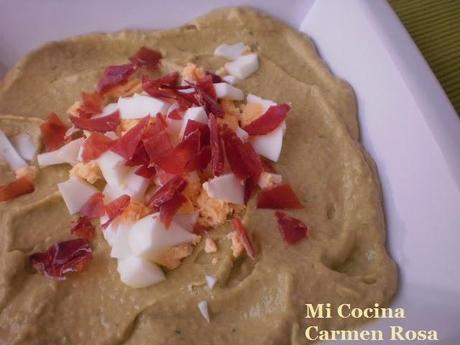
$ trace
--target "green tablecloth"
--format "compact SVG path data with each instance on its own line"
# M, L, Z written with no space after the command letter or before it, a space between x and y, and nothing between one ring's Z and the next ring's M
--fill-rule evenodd
M398 15L431 67L451 101L458 114L460 114L460 0L388 0Z

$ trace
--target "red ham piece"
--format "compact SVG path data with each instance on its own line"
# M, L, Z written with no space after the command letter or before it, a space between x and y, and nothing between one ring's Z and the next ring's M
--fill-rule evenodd
M195 131L184 137L180 143L172 150L166 155L164 155L156 161L156 164L163 170L168 173L177 175L181 174L186 171L187 164L196 158L199 152L200 148L200 130L195 130Z
M175 120L181 120L183 117L183 111L179 109L175 109L168 114L168 118Z
M155 208L160 208L160 206L174 198L175 194L181 193L185 188L187 184L186 180L179 176L175 176L162 186L153 194L148 203L148 206Z
M55 113L50 113L46 121L40 125L40 128L45 148L45 151L52 151L57 149L64 145L65 141L65 135L68 128L60 119Z
M248 236L246 228L244 226L241 221L237 216L232 219L232 223L235 230L236 230L240 240L246 252L250 258L254 259L255 257L255 248L249 236Z
M80 215L90 219L98 218L104 215L105 213L104 200L104 196L103 194L99 192L90 197L82 206L80 210Z
M145 130L144 135L142 140L146 151L149 157L151 162L157 163L159 159L168 154L172 151L173 147L171 141L167 132L166 133L167 124L165 120L162 115L158 114L154 123L149 125Z
M40 273L49 278L60 280L66 279L65 275L72 272L81 272L87 268L93 257L91 248L88 241L84 239L74 239L68 241L60 242L53 245L43 252L32 254L29 258L31 265Z
M95 237L96 233L94 227L88 218L79 216L80 217L73 222L70 230L71 234L88 241L92 241Z
M223 173L224 167L224 156L219 128L216 117L212 114L209 114L209 130L210 134L211 156L211 170L214 176L219 176Z
M276 213L279 229L284 241L289 245L292 245L306 237L307 237L308 233L308 228L303 222L298 219L291 217L280 211L277 211Z
M135 67L132 63L128 63L130 64L108 66L104 71L102 76L98 83L98 90L102 95L114 87L126 83L131 75L135 72Z
M82 91L81 96L82 102L78 109L79 116L85 118L91 118L94 114L98 114L102 112L104 105L104 99L100 93L96 92L88 93Z
M21 177L7 184L0 186L0 202L10 200L26 194L32 193L35 189L33 183L26 177Z
M100 133L94 132L83 142L82 149L82 158L84 163L98 158L109 149L113 145L114 141L106 136Z
M100 132L115 131L120 123L120 116L118 110L113 113L102 117L92 118L84 118L72 116L69 118L76 128L84 130Z
M175 72L164 76L158 79L152 79L148 77L144 76L142 82L143 90L153 97L162 99L167 102L171 103L174 102L178 102L180 109L183 110L188 109L191 105L195 103L194 94L183 93L179 91L182 87L177 85L179 81L179 74Z
M282 124L282 122L286 119L287 115L291 108L291 106L287 104L283 104L277 105L270 106L266 112L261 116L255 120L242 128L250 135L263 135L268 133L272 131Z
M257 184L253 179L249 178L245 180L244 185L244 203L247 204L247 203L257 189Z
M250 143L243 143L233 130L227 127L224 127L222 135L227 159L230 166L235 175L242 180L250 178L256 182L263 170L262 162L259 155L255 152Z
M276 169L274 168L271 162L266 159L264 159L262 158L261 160L263 168L263 171L271 173L277 173Z
M136 152L136 149L142 138L144 130L149 122L150 116L146 116L141 120L132 128L127 131L124 135L117 140L115 144L111 147L111 151L115 152L127 160L130 160Z
M128 160L125 164L128 166L132 167L140 165L148 165L150 161L150 159L148 155L143 142L140 142L137 147L133 155L130 160Z
M210 133L208 125L194 120L188 120L184 131L184 137L190 134L196 130L200 131L200 140L201 146L205 146L210 144Z
M186 172L190 172L198 170L205 170L211 160L211 149L209 145L208 146L204 146L197 154L195 157L188 162L184 169Z
M135 174L143 177L148 179L154 177L156 174L156 170L154 167L150 167L146 165L143 165L141 166L135 170Z
M195 83L196 84L190 83L188 84L195 89L194 99L195 98L197 104L203 106L208 114L212 113L216 116L221 117L223 116L224 112L217 99L212 79L213 79L211 75L206 75Z
M300 209L304 208L289 184L283 184L274 187L263 190L259 193L258 199L257 208L266 209Z
M141 47L134 55L129 58L130 62L137 67L145 67L150 70L155 70L159 68L160 63L162 56L160 52L144 47Z
M129 204L131 199L129 195L122 195L105 206L105 211L108 217L108 220L101 226L105 228L118 216L124 211Z
M182 205L186 200L185 196L184 196L180 193L175 193L173 197L169 200L161 205L160 208L160 221L167 227L169 227L170 223L171 223L172 219Z

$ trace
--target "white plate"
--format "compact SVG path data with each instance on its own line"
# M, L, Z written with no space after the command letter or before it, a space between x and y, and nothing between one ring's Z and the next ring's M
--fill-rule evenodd
M362 141L377 163L384 193L390 251L399 265L401 276L400 291L394 304L405 307L407 315L405 320L380 320L367 328L386 328L388 324L396 324L415 329L436 329L440 332L441 344L460 344L460 278L458 266L460 262L460 158L460 121L425 61L385 0L316 0L267 1L261 0L196 1L192 2L149 0L115 1L108 0L54 1L0 0L0 76L23 54L47 41L95 31L111 31L126 28L160 28L176 26L213 8L224 6L249 5L263 9L308 33L315 40L320 52L335 73L351 83L357 95L362 136Z

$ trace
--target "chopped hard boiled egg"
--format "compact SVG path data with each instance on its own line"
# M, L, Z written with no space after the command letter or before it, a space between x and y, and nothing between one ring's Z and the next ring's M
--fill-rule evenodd
M265 172L262 172L257 183L260 188L265 189L273 187L282 183L282 177L280 174L272 173L264 171Z
M208 305L207 301L203 300L198 303L198 308L200 312L204 319L208 322L210 322L210 318L209 314Z
M111 244L112 248L110 256L119 259L123 259L128 257L132 255L132 251L129 244L129 235L132 227L132 223L119 223L116 229L114 237L112 239Z
M225 63L225 67L228 73L239 79L244 79L248 77L255 72L256 72L259 67L258 58L257 54L253 53L251 54L243 55L231 62Z
M37 147L33 142L31 136L25 133L20 133L11 138L11 141L16 150L22 158L28 161L31 161L34 157L37 152Z
M267 134L258 136L251 137L251 143L255 151L259 154L275 162L278 161L281 153L283 138L286 126L284 121L279 127Z
M57 184L58 188L70 214L74 214L79 212L84 203L93 195L99 191L96 188L77 177L70 177L67 181Z
M236 77L232 75L228 75L223 77L222 78L223 81L228 83L232 85L236 84L238 82L238 78L236 78Z
M8 164L12 170L17 170L24 167L28 165L15 149L12 144L8 138L2 130L0 130L0 157L4 159Z
M222 44L215 48L214 55L221 56L231 60L234 60L241 56L243 53L249 50L248 46L241 42L233 44Z
M224 201L236 204L244 204L244 187L242 183L234 174L230 173L215 177L211 179L203 184L203 188L207 193L210 197Z
M40 167L44 167L52 165L67 163L74 165L79 162L79 156L82 145L85 139L83 138L79 138L66 144L60 148L54 151L42 153L37 156L38 163Z
M126 161L123 157L111 151L105 151L97 160L100 169L104 178L109 185L120 188L123 186L124 179L128 173L130 169L125 165Z
M169 104L158 99L145 95L134 94L133 96L124 98L125 97L120 97L118 101L118 107L120 114L121 119L137 119L142 118L148 115L155 116L159 113L166 114L169 107Z
M168 229L161 221L160 222L158 215L148 215L134 224L130 231L129 242L132 250L135 255L141 256L149 259L153 259L169 248L184 243L190 243L197 239L197 236L185 230L175 223L171 223Z
M127 285L134 288L144 288L158 283L164 280L165 276L162 270L155 264L143 258L135 256L130 256L119 260L118 263L117 269L120 275L121 281Z
M217 98L223 98L233 100L237 100L239 101L244 99L244 95L242 91L239 89L225 82L220 82L222 83L215 83L214 86Z

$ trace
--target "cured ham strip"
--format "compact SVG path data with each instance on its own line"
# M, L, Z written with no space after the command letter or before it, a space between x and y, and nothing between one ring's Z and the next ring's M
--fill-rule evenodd
M282 184L277 186L267 189L261 191L258 198L257 208L270 209L300 209L304 208L289 184Z
M135 67L132 63L128 63L130 64L108 66L104 71L102 76L98 83L98 89L99 93L103 94L105 93L114 87L126 83L131 75L135 72Z
M150 116L146 116L141 120L132 128L126 132L123 136L119 138L111 148L111 150L127 160L131 159L135 153L138 146L144 134L144 130L149 122Z
M250 258L255 259L255 248L248 234L246 229L239 218L235 216L232 220L232 224L237 233L240 240L246 252Z
M104 195L101 193L96 193L90 197L83 205L80 210L80 215L85 217L89 219L93 219L101 217L105 214L104 199Z
M279 230L281 234L283 239L288 245L292 245L303 239L307 237L309 228L300 220L289 216L283 212L277 210L276 214Z
M98 132L102 132L115 131L120 123L120 115L118 111L113 112L115 113L101 117L93 118L88 118L90 119L79 117L71 116L70 119L74 126L79 129Z
M209 117L210 144L211 146L211 170L214 176L219 176L223 173L224 167L224 151L223 153L221 138L218 125L217 120L214 114L210 114Z
M256 135L264 135L272 131L281 125L284 120L286 119L287 115L291 108L291 106L287 104L283 104L277 105L270 106L266 112L255 120L242 128L251 136Z
M150 70L155 70L159 68L162 57L161 53L157 51L145 47L141 47L134 55L129 58L130 62L135 66L139 68L140 67L145 67Z
M70 229L71 234L88 241L92 241L95 237L96 233L94 227L88 218L84 217L79 217L79 218L75 220L72 224L71 231Z
M0 201L7 201L18 197L27 194L32 193L35 189L34 185L31 180L26 177L21 177L14 181L0 187Z
M83 162L87 162L98 158L105 152L113 145L114 142L115 141L100 133L94 132L83 142L82 147L82 158Z
M68 128L60 119L55 113L50 113L47 120L43 123L40 126L42 137L43 142L45 147L45 151L53 151L59 148L64 145L66 141L65 136Z
M105 211L108 217L108 220L101 226L105 228L118 216L124 211L129 204L131 199L130 196L126 195L122 195L105 206Z
M32 266L34 268L40 273L52 279L60 280L64 280L67 274L73 272L79 272L83 271L87 268L93 257L91 248L88 241L84 239L76 239L72 240L56 243L43 252L32 254L29 259Z

